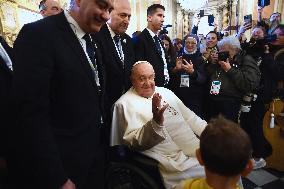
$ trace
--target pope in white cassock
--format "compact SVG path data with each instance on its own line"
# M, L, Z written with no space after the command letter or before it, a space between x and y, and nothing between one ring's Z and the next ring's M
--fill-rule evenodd
M116 145L125 144L150 157L159 161L159 168L164 180L165 185L167 189L173 188L177 184L183 179L188 178L205 177L204 168L198 162L195 156L195 152L199 147L199 140L196 135L200 136L207 123L186 107L178 97L171 91L165 88L155 86L155 73L151 64L145 61L139 61L132 66L131 77L132 87L114 104L112 125L111 138L111 146Z

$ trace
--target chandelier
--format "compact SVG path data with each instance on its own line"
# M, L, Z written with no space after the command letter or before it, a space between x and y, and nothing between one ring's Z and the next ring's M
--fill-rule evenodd
M208 4L208 0L178 0L178 1L183 9L188 10L196 10L202 8L207 2Z

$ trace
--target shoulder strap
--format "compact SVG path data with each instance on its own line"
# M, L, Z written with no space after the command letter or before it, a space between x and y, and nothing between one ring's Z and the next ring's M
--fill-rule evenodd
M282 48L276 52L274 56L274 61L280 54L284 53L284 48Z

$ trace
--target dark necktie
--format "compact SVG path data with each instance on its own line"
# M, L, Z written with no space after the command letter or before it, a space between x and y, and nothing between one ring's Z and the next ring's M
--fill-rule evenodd
M123 59L121 49L121 39L120 35L115 35L113 38L115 42L116 47L118 51L120 59L123 61Z
M95 68L96 68L95 55L95 49L90 38L89 34L85 34L83 37L83 38L86 42L86 50L89 57Z
M160 55L162 55L162 51L158 37L155 35L154 37L154 41L157 49Z
M91 67L94 74L95 79L97 86L99 89L100 92L100 84L98 71L96 63L95 55L95 51L94 44L93 44L89 35L90 34L85 34L83 37L83 38L86 42L86 49L88 56L90 59L92 63Z

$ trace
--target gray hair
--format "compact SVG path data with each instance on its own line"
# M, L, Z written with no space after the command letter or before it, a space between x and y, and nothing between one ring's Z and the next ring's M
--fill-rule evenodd
M229 37L224 37L223 39L219 41L217 45L219 49L224 46L227 45L231 48L238 50L241 50L241 46L238 38L234 36L227 36Z

